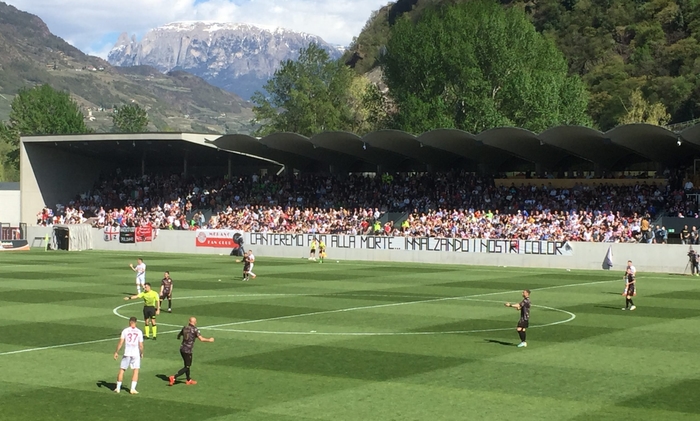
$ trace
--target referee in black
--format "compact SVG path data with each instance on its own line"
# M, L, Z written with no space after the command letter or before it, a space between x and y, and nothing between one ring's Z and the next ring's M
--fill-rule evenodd
M505 307L510 307L520 311L520 318L517 325L516 329L521 340L521 343L516 346L521 347L527 347L526 336L526 330L529 326L529 322L530 310L531 305L529 295L530 297L530 290L523 290L522 295L523 299L520 303L514 304L508 303L510 302L505 303Z

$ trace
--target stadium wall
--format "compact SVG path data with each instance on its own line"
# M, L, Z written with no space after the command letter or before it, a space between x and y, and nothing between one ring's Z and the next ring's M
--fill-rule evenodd
M20 194L19 183L0 183L0 223L8 223L12 226L18 226L20 222Z
M36 214L46 206L53 207L58 203L65 203L62 199L71 198L92 188L101 171L108 171L112 165L107 160L101 161L75 154L70 154L50 147L48 142L21 142L20 153L20 188L21 194L20 209L22 222L31 223L36 222Z
M409 262L436 264L449 264L601 270L611 244L605 243L558 243L520 242L517 246L508 240L491 241L471 240L467 243L443 242L437 239L406 239L397 237L390 241L388 237L360 236L326 236L328 261L345 260ZM104 230L92 229L94 249L137 253L150 252L220 254L228 255L233 247L232 231L224 231L215 236L213 231L208 231L206 235L191 231L160 231L152 241L138 241L136 237L123 239L134 243L120 243L119 234L105 234ZM612 244L613 270L622 270L627 260L632 260L640 272L683 273L687 263L688 246L682 245L630 244ZM308 258L310 235L243 234L243 248L252 249L258 257ZM52 228L40 227L29 227L29 240L45 236Z

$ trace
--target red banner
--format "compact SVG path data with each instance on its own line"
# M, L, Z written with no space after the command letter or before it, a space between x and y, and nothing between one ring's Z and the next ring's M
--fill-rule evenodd
M242 242L242 236L243 232L232 230L197 230L195 247L223 248L232 249L238 249Z
M148 227L136 227L135 234L135 238L136 242L148 242L152 241L155 237L155 229Z

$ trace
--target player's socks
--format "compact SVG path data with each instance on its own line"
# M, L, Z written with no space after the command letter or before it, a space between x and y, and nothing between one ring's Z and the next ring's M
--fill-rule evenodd
M119 392L121 388L122 382L118 381L116 384L115 392Z
M151 326L147 325L145 327L145 335L148 339L150 336L150 327Z
M521 342L524 342L525 340L525 335L524 331L518 331L519 339L520 337Z
M631 306L635 306L634 305L633 299L629 299L629 302Z
M136 383L136 381L132 381L131 384L131 389L130 389L132 392L136 390L137 381Z
M176 378L182 376L184 374L188 373L188 369L185 367L184 367L178 371L173 377ZM189 374L188 375L189 377Z
M170 311L172 306L172 300L170 299L168 299L168 303L169 303L168 307L168 311Z
M526 331L523 330L522 333L522 342L524 342L525 344L526 340Z
M157 326L153 326L152 329L153 334L153 338L155 339L157 334Z

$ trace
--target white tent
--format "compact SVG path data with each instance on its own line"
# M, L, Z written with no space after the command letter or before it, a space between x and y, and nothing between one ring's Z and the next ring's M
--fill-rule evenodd
M55 225L53 228L50 246L52 250L80 251L93 249L92 226L88 224L76 224L74 225Z

